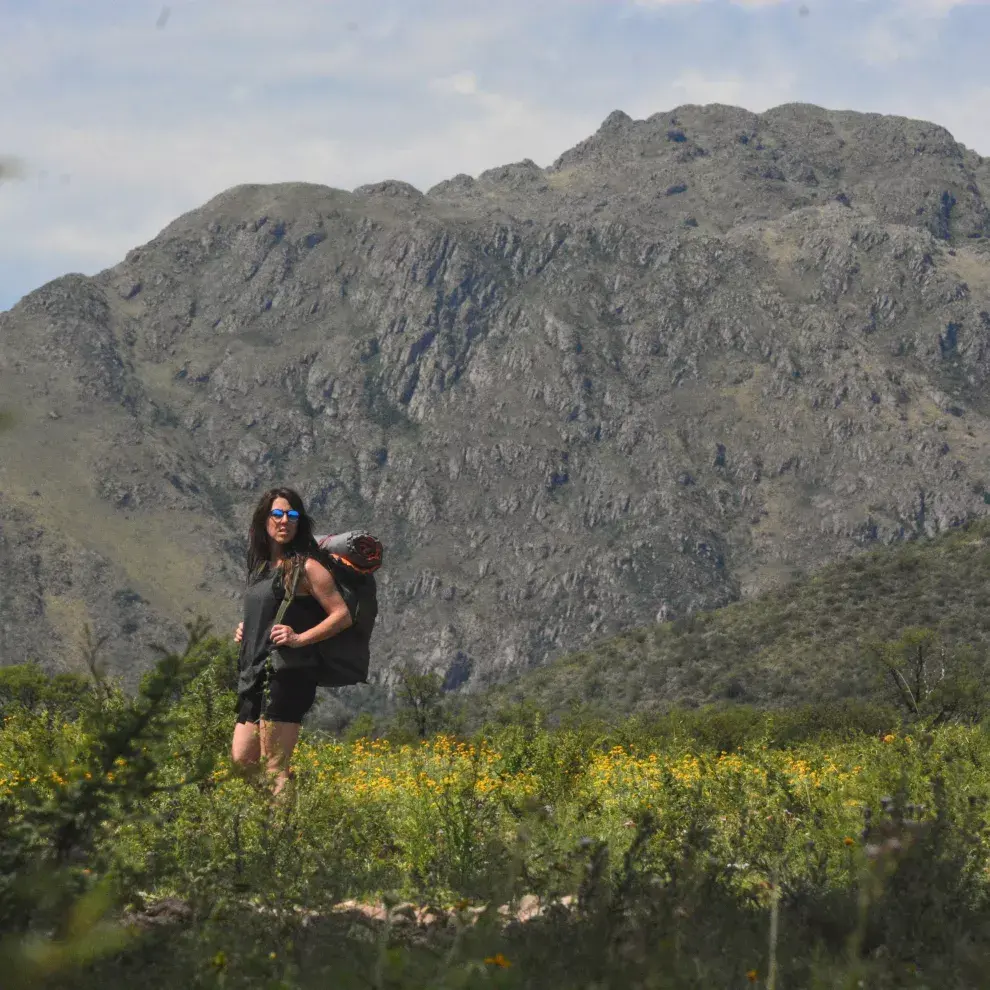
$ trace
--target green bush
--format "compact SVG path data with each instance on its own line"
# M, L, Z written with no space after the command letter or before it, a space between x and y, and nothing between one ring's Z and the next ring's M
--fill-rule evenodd
M0 720L17 710L34 711L44 708L54 718L75 719L87 703L92 687L88 678L72 673L60 673L50 677L39 665L32 663L0 667Z

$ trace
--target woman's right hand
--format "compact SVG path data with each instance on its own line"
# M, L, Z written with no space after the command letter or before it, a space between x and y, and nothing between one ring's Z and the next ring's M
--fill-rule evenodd
M237 627L234 634L234 641L239 644L242 640L243 634L243 627L244 625L242 621Z

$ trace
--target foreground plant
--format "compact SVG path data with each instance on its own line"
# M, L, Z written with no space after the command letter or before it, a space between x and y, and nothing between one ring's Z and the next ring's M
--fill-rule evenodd
M107 920L117 895L113 876L100 879L103 864L98 848L106 830L142 812L147 802L171 790L207 780L213 768L216 750L213 746L199 748L191 772L178 785L162 783L160 769L165 761L179 703L193 682L211 665L211 653L203 648L208 625L201 620L189 625L185 652L165 654L143 681L137 696L129 700L118 687L98 677L95 690L83 700L76 721L53 726L46 708L8 713L3 726L3 754L6 762L19 752L26 766L5 768L0 787L0 927L0 965L5 987L36 987L42 979L69 971L122 948L129 936L122 927Z
M294 794L283 802L234 774L225 753L232 709L223 648L206 641L161 666L133 703L112 692L93 709L51 723L42 711L9 715L0 737L0 791L10 835L4 922L22 925L3 950L21 985L85 988L200 986L369 987L569 987L854 986L971 987L990 953L982 919L988 906L990 741L982 729L957 725L828 738L779 747L768 730L729 752L703 742L724 737L724 722L690 735L658 733L642 721L610 730L502 725L470 740L441 735L413 742L307 736L296 751ZM140 933L112 922L123 910Z

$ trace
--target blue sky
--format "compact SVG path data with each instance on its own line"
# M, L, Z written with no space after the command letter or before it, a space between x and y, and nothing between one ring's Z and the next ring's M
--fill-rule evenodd
M43 282L71 270L91 274L112 265L179 215L236 183L306 180L347 189L384 178L399 178L425 189L444 178L530 157L543 167L591 133L614 108L639 118L686 103L727 102L756 111L799 100L832 108L894 113L937 121L981 155L990 151L990 0L423 0L4 0L0 2L0 311Z

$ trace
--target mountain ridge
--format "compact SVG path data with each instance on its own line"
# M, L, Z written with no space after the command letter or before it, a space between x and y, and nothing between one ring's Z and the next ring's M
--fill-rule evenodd
M110 663L134 678L143 641L179 641L182 622L202 609L221 627L236 622L246 516L260 489L275 481L297 484L323 528L371 527L389 546L375 646L380 674L405 660L445 671L451 684L484 684L630 626L726 604L870 544L943 529L986 513L990 440L984 385L990 368L990 164L934 124L789 104L761 115L719 105L681 108L637 122L617 113L545 171L527 161L441 182L425 193L391 180L347 192L306 184L234 187L173 221L156 237L98 276L55 279L0 316L0 377L13 425L0 435L0 569L19 578L0 587L0 663L26 658L72 663L72 628L87 618L108 641Z

